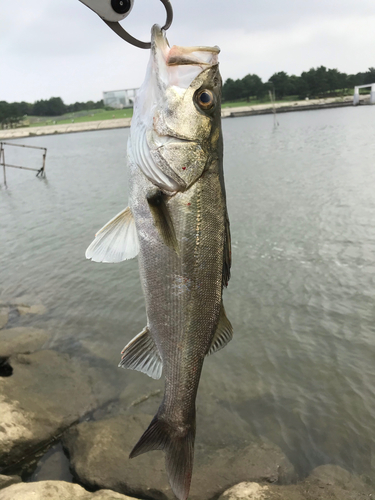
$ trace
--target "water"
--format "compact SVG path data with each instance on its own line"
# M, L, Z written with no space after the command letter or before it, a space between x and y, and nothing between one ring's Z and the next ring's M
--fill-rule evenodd
M217 437L218 441L228 436L232 443L246 432L267 438L281 447L302 477L319 464L333 463L374 480L372 471L375 464L375 207L375 132L374 107L363 107L283 114L279 116L280 127L274 130L272 116L249 117L224 120L226 182L233 243L232 279L224 297L227 314L233 324L235 337L224 350L209 358L205 364L198 399L198 425L197 444L203 443L210 424L205 415L204 398L214 398L227 423ZM1 278L0 301L28 295L30 301L43 303L49 310L45 316L12 318L11 324L28 324L49 329L54 334L49 347L94 360L118 371L118 392L128 390L129 394L146 394L163 386L142 374L116 369L120 351L129 340L144 327L146 320L136 260L116 265L95 264L84 259L84 253L96 230L127 205L127 171L125 166L127 130L123 129L18 140L14 142L47 147L47 180L35 179L33 172L8 170L8 190L0 189ZM8 163L26 164L25 150L7 148ZM153 409L158 407L159 396L153 398ZM40 161L36 151L29 160Z

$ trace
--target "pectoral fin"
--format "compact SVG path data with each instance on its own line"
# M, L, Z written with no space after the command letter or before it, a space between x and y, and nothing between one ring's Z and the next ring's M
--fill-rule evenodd
M153 339L147 326L146 326L143 331L130 341L125 347L122 352L122 358L119 367L121 367L140 371L155 379L159 379L161 377L163 365L159 351Z
M223 304L222 303L220 312L219 321L215 334L213 338L211 346L206 356L208 356L220 350L226 346L229 341L233 338L233 328L231 324L226 315Z
M152 191L147 195L147 199L154 222L155 225L164 243L178 254L179 252L178 244L172 220L167 206L165 200L166 196L160 190Z
M139 243L134 219L131 211L129 207L121 212L112 219L96 233L95 238L86 251L86 258L96 262L115 263L136 257L139 251Z

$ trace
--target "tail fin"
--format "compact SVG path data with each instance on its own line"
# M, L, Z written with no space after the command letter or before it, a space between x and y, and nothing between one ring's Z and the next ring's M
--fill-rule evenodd
M166 468L169 482L174 493L179 500L186 500L188 496L192 474L194 453L195 427L195 414L192 420L191 424L184 428L178 427L174 427L160 418L158 414L153 418L149 426L133 449L130 454L130 459L152 450L164 450L166 455Z

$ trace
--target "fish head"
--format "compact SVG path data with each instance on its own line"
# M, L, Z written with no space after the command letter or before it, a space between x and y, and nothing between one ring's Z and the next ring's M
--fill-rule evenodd
M147 149L141 156L151 158L154 167L173 180L178 186L177 190L185 190L202 175L208 162L221 154L221 92L222 82L218 66L218 56L220 49L216 47L189 47L169 46L165 33L159 26L155 25L152 30L152 43L150 60L145 80L138 93L134 109L134 136L145 134L145 140L133 139L133 130L132 135L133 147Z

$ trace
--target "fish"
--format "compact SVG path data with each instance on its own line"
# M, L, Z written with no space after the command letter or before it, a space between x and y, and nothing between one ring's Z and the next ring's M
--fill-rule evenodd
M163 399L155 416L130 453L130 459L152 450L164 450L167 475L173 492L179 500L187 500L192 476L196 427L196 396L205 357L219 351L232 339L233 329L223 306L223 288L229 284L231 261L230 227L227 209L223 170L223 143L221 125L221 93L222 83L218 63L219 47L170 47L164 31L157 25L152 28L151 53L145 79L137 94L128 142L129 186L129 205L100 230L86 252L86 257L97 262L119 262L138 256L140 277L146 304L147 324L124 348L119 366L140 371L158 380L164 372L165 386Z

